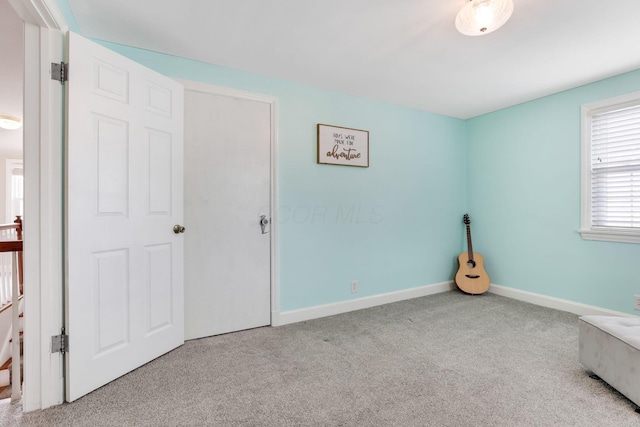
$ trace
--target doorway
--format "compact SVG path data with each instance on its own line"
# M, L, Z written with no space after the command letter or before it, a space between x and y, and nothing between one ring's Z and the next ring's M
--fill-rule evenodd
M22 203L23 195L22 174L23 142L22 123L23 117L24 55L23 30L24 24L7 0L0 0L0 36L4 42L2 48L3 67L0 71L0 115L16 118L19 125L15 128L0 126L0 240L16 240L15 215L22 217ZM0 401L8 402L11 395L11 383L16 380L16 371L12 369L15 364L20 365L20 361L15 362L15 355L12 351L13 329L17 328L22 334L22 316L17 323L12 318L12 300L13 292L11 284L13 279L12 264L13 256L11 252L2 252L0 256ZM19 312L23 312L23 304L21 296L17 296Z
M60 63L64 57L63 47L66 24L58 9L48 0L0 0L3 6L9 6L21 20L24 59L22 96L24 184L24 244L23 248L24 270L24 316L23 320L24 376L22 399L22 409L26 412L49 407L62 402L62 353L50 353L51 336L59 335L63 329L62 318L63 302L62 237L63 233L62 200L63 85L52 79L49 71L51 62Z

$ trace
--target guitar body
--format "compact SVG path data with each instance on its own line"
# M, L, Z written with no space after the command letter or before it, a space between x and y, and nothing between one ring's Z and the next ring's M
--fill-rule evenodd
M484 258L478 253L473 253L473 263L469 263L469 256L468 252L462 252L458 258L459 268L455 276L455 282L459 289L468 294L481 294L486 292L490 286L490 279L484 268Z
M479 254L473 252L470 225L470 219L468 214L463 215L463 222L466 226L467 241L468 247L468 252L464 252L458 256L459 269L455 277L455 282L459 289L466 293L475 295L485 293L489 288L490 284L490 280L484 268L484 258Z

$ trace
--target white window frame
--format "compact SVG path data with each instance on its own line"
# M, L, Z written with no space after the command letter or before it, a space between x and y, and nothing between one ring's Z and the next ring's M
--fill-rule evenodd
M591 117L596 114L635 105L640 105L640 91L583 105L581 111L581 227L579 231L585 240L593 240L632 243L640 243L640 229L636 228L602 227L592 226L591 207Z
M23 169L23 159L6 159L6 182L5 180L6 187L6 219L5 223L12 223L15 219L15 212L13 209L15 201L13 189L14 189L12 180L13 176L13 169ZM24 177L24 172L22 174ZM21 199L24 200L24 197ZM23 216L23 212L21 215Z

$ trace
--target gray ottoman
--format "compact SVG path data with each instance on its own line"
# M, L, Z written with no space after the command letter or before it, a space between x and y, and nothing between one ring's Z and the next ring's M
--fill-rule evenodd
M640 318L631 318L610 316L586 315L579 318L579 360L581 364L628 398L640 407Z

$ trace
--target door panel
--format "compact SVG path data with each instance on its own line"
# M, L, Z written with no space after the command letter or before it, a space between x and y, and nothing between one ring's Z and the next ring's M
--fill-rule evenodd
M70 349L67 355L66 397L70 402L182 344L184 337L183 235L172 232L173 225L183 223L183 90L180 84L75 34L69 33L69 60L72 73L68 83L67 204L67 254L66 323Z
M270 217L271 104L267 102L193 90L185 89L185 165L185 215L187 227L199 231L185 235L185 337L190 339L252 328L270 324L271 300L270 265L270 234L262 234L259 222L261 214Z

